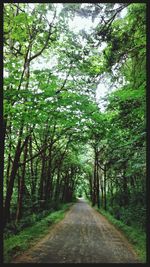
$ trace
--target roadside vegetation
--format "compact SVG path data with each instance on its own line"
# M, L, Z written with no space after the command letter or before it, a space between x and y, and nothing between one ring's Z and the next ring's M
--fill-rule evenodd
M65 214L66 211L70 208L73 203L69 203L65 204L59 205L59 210L51 212L47 212L47 215L43 216L43 217L40 221L38 217L34 217L30 223L30 226L26 226L23 230L22 228L19 232L19 225L17 225L18 229L18 232L15 234L11 234L6 236L4 242L4 248L3 246L4 252L4 262L8 263L11 262L12 258L27 250L30 247L40 240L44 236L49 233L49 231L54 224L57 223L64 218Z
M136 224L131 226L129 226L122 221L120 220L115 219L111 214L103 209L100 209L96 208L96 210L106 217L108 220L110 222L124 234L128 240L132 245L137 254L142 262L145 263L147 258L146 257L146 235L145 231L139 228L137 228Z

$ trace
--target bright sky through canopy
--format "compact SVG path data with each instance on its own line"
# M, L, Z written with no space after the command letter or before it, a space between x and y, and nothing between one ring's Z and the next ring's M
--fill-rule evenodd
M85 18L78 15L75 15L73 19L68 19L68 23L70 30L77 34L82 30L83 30L89 34L91 30L97 26L100 20L98 17L93 20L95 21L92 21L91 17ZM57 60L56 55L46 59L40 58L39 58L38 62L33 62L35 63L31 66L34 68L39 69L51 68L56 65L57 65ZM102 98L109 92L109 88L106 83L100 82L96 90L96 100L100 107L102 112L104 109L103 100ZM55 4L57 14L58 16L61 11L63 7L63 6L60 2ZM107 45L107 42L102 42L97 48L100 54ZM127 10L125 7L120 13L120 17L122 18L127 15ZM86 42L85 44L84 39L80 38L80 41L83 47L86 47ZM49 21L52 20L52 14L53 13L49 12L48 19ZM31 3L29 5L32 11L32 8L33 10L35 4ZM114 8L118 8L118 4L114 4ZM87 3L86 4L82 4L81 7L86 7ZM113 88L111 88L112 92ZM61 75L62 74L58 75L61 76Z

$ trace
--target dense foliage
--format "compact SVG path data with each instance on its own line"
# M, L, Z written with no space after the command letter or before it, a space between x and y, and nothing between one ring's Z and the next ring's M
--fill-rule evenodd
M106 209L118 219L123 221L127 224L145 228L146 198L146 184L145 179L146 175L145 108L146 65L145 61L146 47L146 5L142 3L128 4L99 3L87 4L48 4L6 3L4 7L4 97L5 149L4 180L4 224L6 228L10 228L26 218L26 224L34 214L39 214L47 210L56 209L61 202L71 202L75 197L83 194L92 201L93 206L97 205ZM96 96L97 92L97 87L100 82L107 83L111 89L105 99L105 110L101 109ZM78 32L73 30L70 26L70 22L76 18L91 20L91 30L82 29ZM127 14L121 15L125 9ZM111 91L112 86L117 89ZM102 50L102 44L106 45Z

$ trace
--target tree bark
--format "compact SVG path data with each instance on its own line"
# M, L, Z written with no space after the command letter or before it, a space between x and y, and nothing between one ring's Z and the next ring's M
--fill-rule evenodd
M14 160L12 166L11 174L10 174L8 187L7 189L5 202L4 211L4 227L9 220L10 218L10 205L13 191L14 183L17 171L19 167L19 164L20 156L25 145L28 140L26 136L25 140L22 146L21 145L21 139L23 132L23 124L20 129L19 135L18 142L16 149Z
M104 208L106 211L107 207L107 200L106 197L107 199L106 190L106 164L104 167Z
M11 132L11 124L10 122L9 129L9 135L10 135L8 147L9 149L8 158L7 162L8 160L7 164L6 179L6 188L8 188L9 180L10 173L11 161L11 151L12 147Z
M34 169L33 160L32 155L33 157L32 148L32 136L30 136L29 143L29 154L31 159L29 165L30 163L29 167L30 165L30 170L29 170L31 174L31 192L32 202L33 204L35 200L36 184L36 179L38 178L35 178L37 174L35 176ZM26 158L24 161L26 165ZM37 169L37 166L36 167Z
M41 175L40 180L39 195L39 199L42 200L43 200L44 194L44 187L45 173L45 166L46 162L45 158L46 154L46 150L45 150L42 156L42 164Z
M96 156L95 154L96 160L96 173L97 187L96 189L97 193L97 205L99 209L100 207L100 193L99 184L99 180L98 165L98 153L96 149Z
M23 168L22 175L20 177L19 181L18 196L18 202L17 207L16 218L16 222L17 224L20 219L21 219L22 215L22 211L23 199L24 192L25 178L26 165L24 165ZM27 152L28 142L29 136L26 143L26 144L24 148L24 160L26 160L27 156Z
M97 170L95 169L97 169L96 154L96 149L94 149L95 154L94 163L94 169L93 184L93 193L92 202L92 206L95 206L96 202L97 188Z
M50 198L51 196L50 195L52 184L52 144L49 148L49 154L48 165L47 174L47 178L45 191L45 195L46 203Z

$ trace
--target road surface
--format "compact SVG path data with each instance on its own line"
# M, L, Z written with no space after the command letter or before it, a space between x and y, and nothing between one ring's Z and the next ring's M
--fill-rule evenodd
M140 263L133 249L124 236L111 224L100 214L89 205L82 199L79 199L71 208L66 214L64 219L58 223L54 225L47 235L34 246L27 251L21 255L16 257L11 263Z

